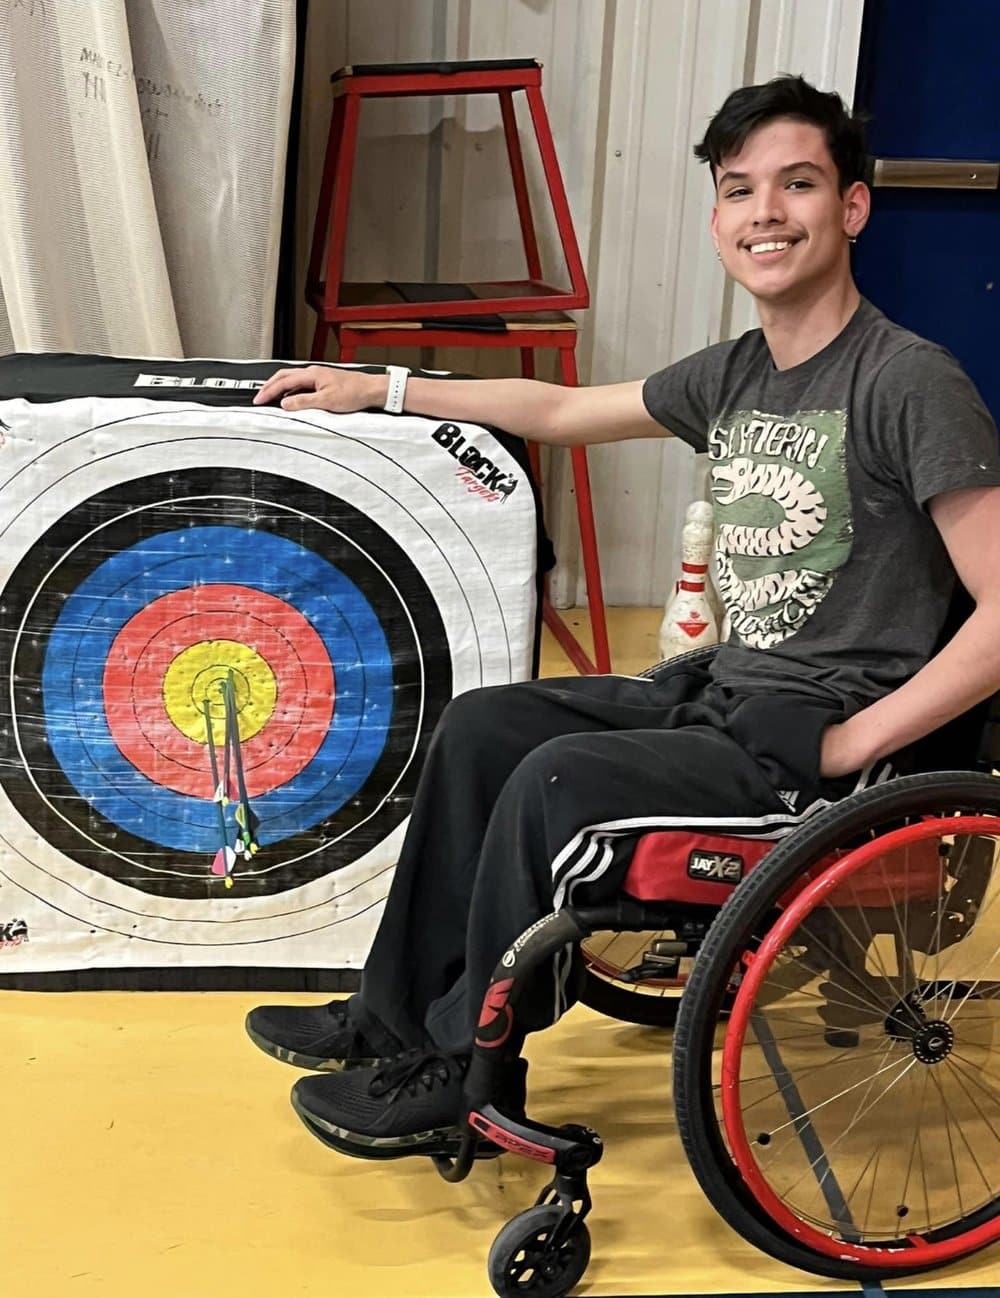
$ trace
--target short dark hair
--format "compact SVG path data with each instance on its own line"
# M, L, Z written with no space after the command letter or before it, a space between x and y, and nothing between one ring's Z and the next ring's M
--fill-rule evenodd
M762 84L742 87L732 92L711 120L702 141L693 148L698 160L711 163L713 178L717 177L722 159L740 151L750 133L771 120L784 117L811 123L824 131L829 151L838 171L840 192L866 176L866 156L864 140L864 117L850 113L838 93L820 91L800 76L782 75Z

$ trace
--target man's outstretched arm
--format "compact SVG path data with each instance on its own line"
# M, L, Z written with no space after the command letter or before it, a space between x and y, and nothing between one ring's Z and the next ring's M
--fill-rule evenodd
M824 734L821 755L821 774L830 777L846 774L899 750L930 733L1000 689L1000 487L971 487L944 493L931 499L930 510L960 580L975 602L975 610L947 645L905 684L842 723L829 727Z
M548 444L570 446L670 435L647 411L642 397L643 381L578 388L525 379L477 380L439 380L410 377L406 387L404 411L436 418L493 425L515 435ZM254 404L279 403L285 411L319 409L341 414L384 406L389 378L352 369L314 365L277 371L254 397Z

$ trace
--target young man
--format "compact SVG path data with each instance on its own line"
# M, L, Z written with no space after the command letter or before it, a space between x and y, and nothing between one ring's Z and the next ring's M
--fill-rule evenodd
M448 382L411 378L402 397L408 412L493 424L544 443L568 445L674 434L709 455L717 517L717 571L734 630L708 672L678 669L661 684L612 676L540 681L470 692L449 705L431 746L390 894L357 997L307 1010L265 1006L248 1016L250 1036L275 1057L324 1072L296 1083L293 1102L322 1140L348 1152L416 1152L460 1121L462 1078L482 997L499 954L530 923L564 903L603 900L618 891L637 833L668 824L690 826L725 814L732 829L792 828L809 809L885 773L885 760L1000 688L1000 463L995 426L953 357L896 326L859 295L850 269L850 248L870 214L861 130L837 97L789 76L730 95L695 153L710 163L717 195L710 228L723 267L756 298L762 329L707 349L642 381L577 390L526 380ZM294 409L358 410L387 403L386 377L310 366L276 373L256 399ZM529 1028L552 1022L568 1004L567 967L558 960L528 1017ZM935 652L957 573L976 609L950 642ZM520 1039L507 1043L508 1109L524 1100Z

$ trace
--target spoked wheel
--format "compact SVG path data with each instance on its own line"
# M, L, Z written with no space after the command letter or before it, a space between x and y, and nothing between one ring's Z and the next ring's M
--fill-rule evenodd
M553 1249L548 1245L553 1231L565 1213L559 1205L547 1204L528 1209L512 1219L499 1232L491 1248L488 1259L489 1280L500 1298L518 1298L521 1294L534 1298L562 1298L582 1277L589 1262L591 1249L589 1232L585 1224L577 1222L571 1234Z
M674 1039L675 1097L682 1139L696 1175L714 1206L747 1239L775 1257L821 1275L855 1279L926 1270L975 1252L1000 1237L1000 780L984 775L942 774L910 777L856 796L818 816L767 858L724 906L694 965ZM739 985L724 1034L715 1030L723 994L735 978Z
M608 1016L639 1025L672 1029L676 1021L682 991L687 979L686 969L672 971L670 962L663 958L662 949L674 936L665 932L622 932L600 931L581 942L581 953L584 963L584 980L580 995L582 1003Z
M683 956L671 962L669 951L681 945L672 932L660 931L628 932L595 932L580 944L584 965L584 977L580 997L582 1003L610 1017L642 1026L670 1029L674 1028L693 958ZM720 1013L727 1013L732 998L727 996Z

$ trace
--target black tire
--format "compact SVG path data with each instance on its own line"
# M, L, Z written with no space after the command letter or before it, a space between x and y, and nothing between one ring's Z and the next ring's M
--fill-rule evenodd
M583 1004L608 1017L636 1025L664 1029L674 1029L682 997L679 990L670 994L654 995L642 992L638 985L631 986L615 982L586 967L580 997Z
M713 1090L712 1059L716 1025L730 978L743 953L770 928L778 901L796 879L831 852L920 815L962 812L1000 816L1000 778L968 772L944 772L906 777L863 792L814 816L803 828L777 846L723 905L694 963L678 1018L673 1051L675 1109L684 1149L702 1189L721 1216L746 1239L767 1254L808 1272L837 1279L864 1280L886 1275L888 1268L825 1256L790 1236L770 1218L745 1185L723 1138ZM909 1275L937 1268L942 1262L909 1267ZM892 1277L905 1273L893 1266Z
M490 1283L500 1298L563 1298L581 1279L589 1263L591 1248L589 1231L583 1222L579 1222L560 1248L554 1263L544 1269L539 1265L546 1240L554 1226L564 1216L564 1211L557 1203L532 1207L512 1218L497 1235L489 1253L487 1266Z

